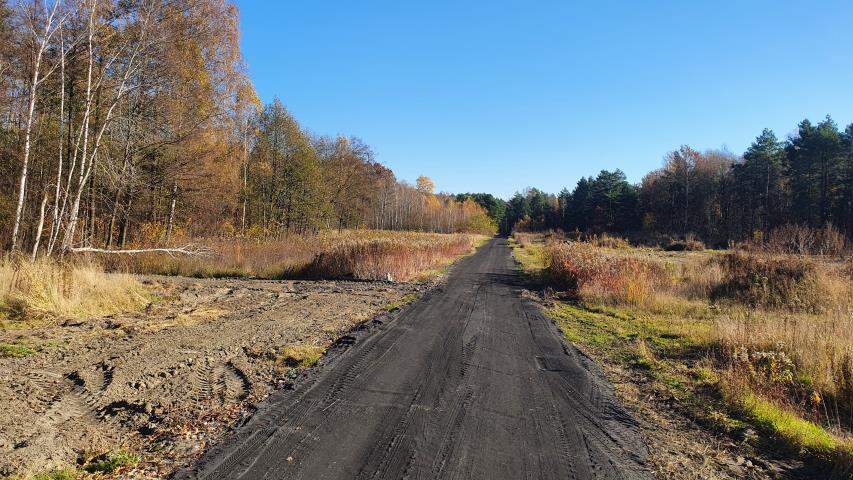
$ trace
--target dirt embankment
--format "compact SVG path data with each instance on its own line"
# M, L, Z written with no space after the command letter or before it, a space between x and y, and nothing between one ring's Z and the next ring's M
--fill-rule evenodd
M0 331L0 342L34 345L39 352L20 358L0 358L0 465L0 475L23 474L76 465L90 455L123 448L140 456L136 477L158 477L193 459L206 444L218 438L227 427L248 414L246 407L267 395L276 385L285 387L297 373L282 363L281 349L295 345L326 346L356 324L370 318L425 286L376 282L326 282L215 280L150 277L145 282L162 292L163 301L149 306L145 311L90 320L61 322L33 329Z

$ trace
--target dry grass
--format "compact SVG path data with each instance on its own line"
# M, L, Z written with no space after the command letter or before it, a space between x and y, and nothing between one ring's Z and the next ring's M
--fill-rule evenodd
M316 255L305 271L309 276L323 278L348 278L403 281L413 279L422 272L431 270L448 261L471 252L478 237L460 234L447 236L438 234L405 234L392 237L359 239L338 243Z
M131 257L104 259L111 270L150 274L180 275L194 277L244 277L273 279L306 277L325 278L389 279L407 282L425 271L439 269L460 256L471 252L474 246L486 237L472 234L443 234L362 230L341 231L325 231L313 236L294 235L275 240L264 240L248 238L213 239L198 239L195 243L209 248L215 253L208 257L167 256L160 254L148 254Z
M317 363L325 350L325 348L316 345L300 344L294 344L283 347L277 356L276 362L283 368L288 369L307 368Z
M582 242L553 243L546 248L546 255L551 280L554 286L576 298L594 302L619 305L646 306L655 298L655 293L665 291L672 283L672 276L665 266L635 257L610 255L604 250L589 243Z
M149 293L131 275L107 273L96 263L86 260L71 262L61 262L49 259L40 259L34 262L21 259L15 260L6 258L0 264L0 320L15 321L61 317L70 318L82 318L107 315L138 308L150 302Z
M767 255L739 252L733 252L716 258L724 273L724 280L711 294L712 300L727 299L753 307L786 308L794 310L821 311L827 309L837 301L832 294L839 284L826 269L820 270L817 263L809 258L789 255Z
M599 236L593 236L589 241L599 247L614 249L629 249L631 246L627 239L621 237L608 235L607 232Z
M822 228L816 229L800 225L787 224L776 228L769 234L766 242L753 242L753 247L757 246L769 252L780 254L803 254L833 256L840 256L849 251L850 245L845 235L830 223Z
M670 371L673 384L684 385L692 381L683 375L685 354L693 361L698 354L714 373L714 380L723 401L736 413L792 445L841 465L852 459L850 438L853 434L853 290L848 263L817 257L761 254L753 252L715 253L669 252L635 249L626 251L601 248L587 242L546 243L544 239L528 238L529 244L543 247L547 276L553 287L569 293L577 306L560 308L557 317L570 340L597 345L613 345L637 367L647 369L658 381Z

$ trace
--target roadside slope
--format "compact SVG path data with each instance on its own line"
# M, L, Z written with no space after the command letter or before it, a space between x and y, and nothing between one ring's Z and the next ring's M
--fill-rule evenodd
M456 266L444 286L415 303L395 321L373 327L372 331L347 337L330 353L318 375L294 389L276 392L232 438L212 450L193 469L179 473L178 478L486 478L491 479L548 478L646 478L646 450L635 422L623 409L598 367L573 347L566 344L552 322L542 315L537 305L524 299L506 240L496 238Z

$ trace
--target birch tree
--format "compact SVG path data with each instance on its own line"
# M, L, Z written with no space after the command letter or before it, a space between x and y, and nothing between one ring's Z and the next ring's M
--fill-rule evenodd
M62 19L57 20L61 0L55 0L51 7L36 0L27 8L23 8L23 22L26 26L31 39L32 53L32 69L29 84L29 90L27 107L25 118L24 137L20 177L19 175L17 202L11 239L11 247L13 251L17 249L28 179L33 121L39 85L45 80L52 70L43 74L41 68L45 51L57 29L56 25L61 24Z

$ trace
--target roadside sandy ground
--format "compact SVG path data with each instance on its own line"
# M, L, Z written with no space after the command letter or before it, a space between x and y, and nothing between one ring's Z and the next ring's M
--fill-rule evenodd
M193 459L230 426L251 414L248 407L263 398L276 386L286 388L298 374L282 366L279 356L282 348L291 345L327 346L359 323L372 318L408 294L428 288L424 285L363 282L264 281L236 279L205 280L167 277L147 277L143 280L164 299L142 311L105 318L56 322L33 329L0 331L0 343L24 342L39 349L37 354L22 358L0 358L0 464L0 475L23 474L74 465L92 454L122 448L139 455L141 462L131 476L158 478Z

